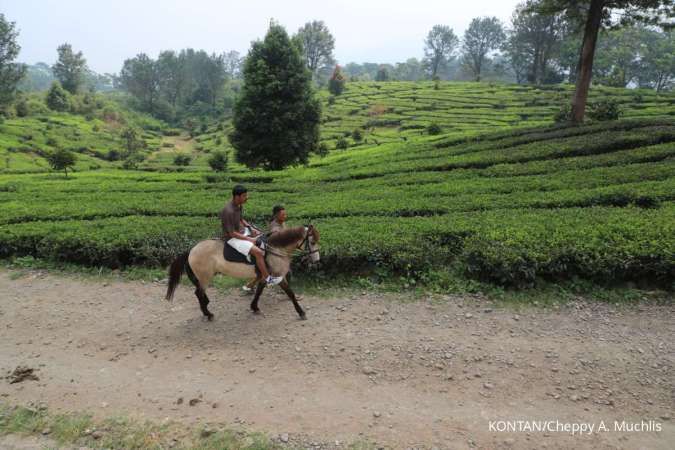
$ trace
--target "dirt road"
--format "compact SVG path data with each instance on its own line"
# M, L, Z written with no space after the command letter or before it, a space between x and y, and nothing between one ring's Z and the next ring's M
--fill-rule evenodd
M101 418L119 413L156 420L168 418L189 423L219 422L305 445L343 448L349 442L369 440L392 448L671 448L675 438L675 352L675 305L616 306L582 301L555 309L513 309L472 297L448 297L438 300L409 301L403 296L358 293L338 298L304 298L309 320L301 322L279 289L266 293L261 302L263 317L250 314L245 296L210 292L215 321L204 322L191 288L180 286L173 304L164 301L165 285L158 283L92 281L33 272L19 276L0 270L0 372L3 376L21 364L35 369L40 380L16 383L0 380L0 400L12 403L44 402L54 411L88 411ZM581 435L560 428L577 424L594 425L594 432ZM545 420L545 432L530 428ZM496 431L507 426L518 427L519 431Z

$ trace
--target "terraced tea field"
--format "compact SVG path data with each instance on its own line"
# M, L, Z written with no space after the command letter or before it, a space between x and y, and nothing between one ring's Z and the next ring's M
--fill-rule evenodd
M341 97L325 102L322 136L329 148L348 133L349 148L311 159L310 165L277 172L248 171L234 164L226 174L210 173L203 164L207 154L228 130L211 127L195 139L196 161L184 172L101 170L77 172L68 180L51 173L0 175L0 257L27 255L94 266L161 265L196 241L219 234L218 214L235 182L244 182L252 193L244 212L256 222L264 224L273 204L285 204L293 224L315 222L321 231L324 270L386 277L397 273L414 280L445 273L512 286L529 286L539 278L553 281L578 277L604 282L632 280L669 287L675 278L675 95L615 89L595 89L594 98L610 95L622 103L626 119L574 127L553 126L552 116L567 88L536 89L522 86L494 86L471 83L446 83L437 91L431 83L353 83ZM167 158L152 158L145 167L156 170L167 165ZM441 126L442 134L429 136L425 128L433 122ZM354 129L362 131L362 143L353 141Z

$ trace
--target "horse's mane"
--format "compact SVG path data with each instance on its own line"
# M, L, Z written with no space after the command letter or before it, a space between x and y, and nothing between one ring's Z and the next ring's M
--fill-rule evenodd
M282 247L286 247L298 241L303 238L304 232L304 227L300 226L301 227L297 227L281 230L276 232L270 235L268 239L268 244L273 246Z

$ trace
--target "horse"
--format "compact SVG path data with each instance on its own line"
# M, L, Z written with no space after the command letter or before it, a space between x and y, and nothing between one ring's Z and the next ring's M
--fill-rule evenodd
M255 294L250 306L253 313L260 314L258 301L266 285L256 274L255 266L244 263L238 263L225 260L224 251L225 241L221 239L207 239L199 242L187 252L180 255L173 261L169 268L169 278L168 287L165 299L171 302L183 272L186 272L189 278L196 288L194 292L199 302L201 312L211 322L214 316L207 307L210 301L206 294L206 290L214 275L218 273L237 278L246 279L257 278L257 286ZM290 269L291 260L296 250L304 249L303 254L308 257L312 263L317 263L320 259L318 243L320 237L317 228L311 225L280 230L268 236L265 252L265 259L270 275L285 277L280 286L292 302L296 311L302 320L306 320L306 314L299 304L296 295L289 286L286 276Z

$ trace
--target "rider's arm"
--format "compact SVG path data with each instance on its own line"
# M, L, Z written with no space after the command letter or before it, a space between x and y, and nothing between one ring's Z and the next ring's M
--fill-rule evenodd
M261 234L259 230L257 228L250 224L242 218L241 220L241 224L245 227L248 227L250 230L252 234L252 236L257 236Z

